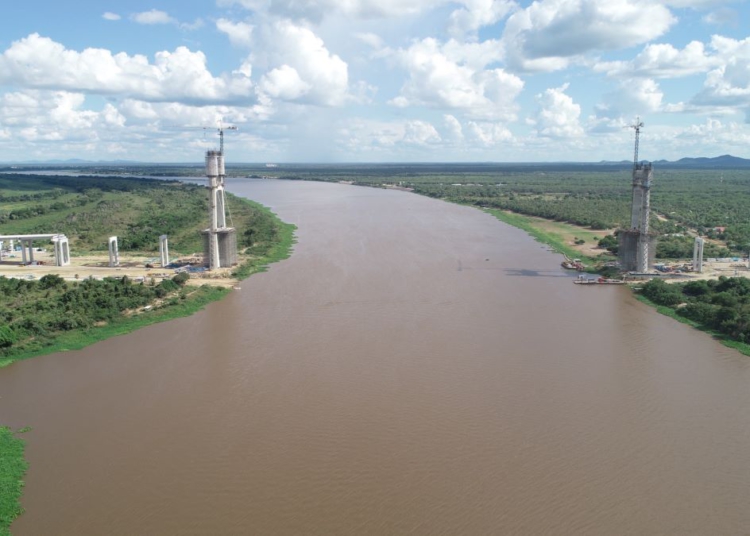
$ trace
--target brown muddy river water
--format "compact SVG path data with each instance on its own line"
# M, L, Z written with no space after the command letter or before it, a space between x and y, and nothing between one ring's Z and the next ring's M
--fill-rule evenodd
M477 210L399 192L320 183L234 180L231 190L271 206L283 219L297 224L299 241L292 258L242 283L242 289L192 317L160 324L77 351L37 358L0 369L0 423L29 427L27 453L31 465L23 502L26 512L13 526L13 535L710 535L750 535L750 360L699 332L656 313L619 287L578 287L559 266L560 259L524 234Z

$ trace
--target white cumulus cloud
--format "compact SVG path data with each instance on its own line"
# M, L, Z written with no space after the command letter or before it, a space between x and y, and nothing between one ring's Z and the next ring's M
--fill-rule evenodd
M454 116L449 114L444 114L444 125L447 132L446 137L449 141L457 142L461 142L464 138L463 129L461 124L459 120Z
M85 105L86 98L84 94L61 91L25 90L24 91L4 93L0 98L0 121L13 132L28 142L70 140L85 140L94 141L107 136L109 131L114 130L118 132L125 126L126 118L109 102L99 111L87 109Z
M477 144L486 148L493 147L510 142L514 141L514 136L506 126L500 123L484 122L478 122L470 121L467 125L470 140Z
M510 16L505 27L503 38L509 64L517 69L533 71L552 71L566 68L572 59L592 52L621 49L650 41L666 32L677 20L667 8L660 4L644 0L539 0L524 9L517 11Z
M12 86L43 89L56 89L136 98L149 101L180 101L197 103L230 102L254 98L252 84L248 77L237 74L214 77L208 70L206 56L201 52L193 52L181 45L173 52L163 51L156 54L153 64L145 56L120 53L114 54L107 49L88 48L80 52L66 48L61 44L37 34L32 34L27 37L15 42L0 55L0 83Z
M430 144L441 142L441 138L435 127L431 124L427 122L419 120L412 120L406 122L404 129L405 130L403 140L406 143L424 146Z
M111 21L116 21L121 19L121 17L119 14L111 12L104 12L102 16L103 19Z
M464 6L452 12L449 19L449 30L451 34L459 37L469 33L473 33L483 27L495 24L507 16L517 5L513 0L463 0Z
M177 21L167 13L160 10L152 9L148 11L136 13L130 16L134 21L140 24L150 25L161 24L169 24L174 23Z
M254 12L264 12L287 18L296 19L304 18L310 20L320 20L328 13L340 13L351 17L364 19L393 17L417 14L434 8L449 1L447 0L284 0L218 0L217 4L222 7L228 7L237 5Z
M216 28L223 33L227 35L231 43L236 46L249 48L252 43L252 37L253 27L251 24L244 22L235 22L222 18L216 21Z
M303 81L296 70L288 65L282 65L263 76L260 86L263 91L275 98L279 98L283 100L294 100L299 98L308 93L311 88L310 84Z
M627 61L601 62L595 65L594 70L600 72L605 72L611 76L640 76L662 78L672 78L691 75L709 71L720 60L709 55L705 49L704 44L698 41L692 41L681 50L668 43L647 45L633 60Z
M565 84L557 88L550 88L535 97L540 106L532 121L536 128L537 134L541 136L556 138L569 138L582 136L584 132L579 120L581 112L581 106L576 104L570 96L565 93L569 86Z
M257 46L252 53L253 63L258 63L270 71L264 86L281 88L282 83L287 90L283 91L279 90L277 94L278 98L300 99L307 103L329 106L338 106L344 104L349 97L348 92L349 87L348 66L338 55L332 53L327 49L323 40L307 27L288 20L281 20L261 26L254 34L254 42ZM290 91L292 82L296 85L297 91ZM277 69L274 75L270 73Z
M615 91L605 95L605 104L598 106L599 116L611 118L624 115L642 115L662 111L664 94L657 82L648 78L634 78L632 79L624 79L620 81Z
M450 47L443 47L434 39L429 38L415 43L407 49L399 51L396 56L401 66L407 70L409 77L401 89L400 95L391 100L391 104L400 107L421 105L448 110L460 110L469 116L486 119L491 118L514 118L516 109L515 99L522 89L524 84L520 78L501 69L482 69L450 57Z
M694 103L701 105L732 105L746 106L750 105L750 37L740 40L719 36L713 36L711 44L715 51L719 61L719 65L707 74L703 89L694 99Z

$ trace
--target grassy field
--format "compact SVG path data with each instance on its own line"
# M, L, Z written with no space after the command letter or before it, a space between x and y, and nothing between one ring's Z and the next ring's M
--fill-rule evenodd
M579 258L583 261L592 264L606 260L615 260L606 251L601 250L592 255L591 246L607 233L606 231L595 231L564 223L551 221L497 209L485 209L485 211L503 222L523 230L540 242L547 245L556 251L563 254L572 259ZM585 240L586 244L577 246L574 243L576 238Z
M10 536L9 527L13 520L23 512L19 502L24 484L23 479L27 469L28 465L23 456L24 448L24 442L10 428L0 426L0 536Z

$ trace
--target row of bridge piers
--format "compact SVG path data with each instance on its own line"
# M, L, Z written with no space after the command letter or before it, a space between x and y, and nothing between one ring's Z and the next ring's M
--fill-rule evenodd
M42 240L53 242L54 262L56 266L67 266L71 265L69 239L63 234L40 234L38 235L0 235L0 260L4 259L7 253L18 251L18 247L20 244L21 260L23 265L36 263L34 256L34 242ZM118 239L115 235L108 238L108 267L116 267L120 265ZM168 235L161 235L159 239L159 248L161 265L166 267L169 263Z
M0 235L0 260L2 260L7 251L17 251L17 246L20 245L23 264L32 264L35 262L33 241L46 240L52 241L53 245L54 257L56 266L66 266L70 265L70 253L69 240L65 235L59 234L42 234L38 235Z

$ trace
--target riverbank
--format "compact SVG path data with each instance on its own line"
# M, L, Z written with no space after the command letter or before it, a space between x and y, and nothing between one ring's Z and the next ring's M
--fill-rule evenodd
M0 536L10 536L9 528L14 519L23 513L20 503L20 499L24 485L23 478L28 467L23 455L24 451L24 441L16 435L24 430L15 433L8 427L0 426Z
M487 213L491 214L501 221L523 230L538 241L571 258L576 256L588 263L601 262L601 259L596 259L585 255L580 251L567 244L560 234L547 231L538 223L539 218L526 216L498 209L483 209ZM722 344L739 352L750 357L750 344L741 342L702 324L682 316L673 308L657 304L641 294L634 289L635 296L640 301L656 309L659 313L704 332L711 336ZM709 279L707 276L695 279Z
M682 316L673 308L655 303L635 290L636 299L653 308L662 315L669 317L679 322L690 326L709 335L716 340L725 346L736 350L746 356L750 356L750 344L744 343L733 339L700 323Z
M269 265L286 259L290 257L296 240L295 236L296 226L282 221L268 208L260 204L247 200L251 203L259 210L267 214L274 220L276 227L276 241L264 253L259 256L249 258L236 269L232 272L232 276L239 280L242 280L256 273L266 272Z
M273 226L272 236L260 244L247 248L245 253L240 255L240 265L227 275L229 285L225 284L225 280L214 281L209 279L187 280L194 284L206 283L199 286L189 286L179 293L173 293L156 303L102 322L97 322L96 325L54 333L53 340L40 340L14 352L12 346L6 349L0 357L0 368L12 364L13 362L51 353L81 349L94 343L111 337L128 333L145 326L193 314L210 303L222 298L231 291L229 287L236 286L236 282L257 273L265 271L269 265L289 257L295 242L294 237L296 226L281 221L273 212L259 204L247 201L254 209L261 211L269 224ZM113 272L110 277L122 277L127 274Z
M0 368L10 365L14 362L52 353L78 350L95 343L109 338L130 333L146 326L194 314L210 303L220 300L233 290L224 287L205 284L199 287L189 287L182 293L166 297L158 306L142 308L137 314L121 316L107 323L87 329L64 332L56 336L53 343L0 359ZM10 523L22 513L19 501L23 485L22 478L28 466L24 458L24 442L15 436L9 428L0 426L0 536L8 536ZM254 274L266 271L270 264L289 258L296 241L294 235L297 226L282 221L269 209L257 203L250 202L256 208L264 212L272 220L275 230L273 242L255 248L251 247L243 262L231 273L236 280L242 280Z
M548 246L558 252L570 258L578 258L587 263L591 264L605 261L592 255L590 242L584 247L571 244L571 237L579 237L585 240L597 240L608 231L593 231L581 227L530 216L523 215L499 209L483 208L485 212L492 215L503 222L523 230L538 241Z
M205 285L188 292L185 299L181 299L177 296L172 296L165 300L160 306L151 308L129 316L122 316L104 325L97 326L87 329L68 331L57 335L52 344L37 348L33 348L27 351L0 359L0 368L10 365L14 362L52 353L79 350L97 342L113 337L126 334L146 326L194 314L210 303L218 300L230 293L229 289Z

